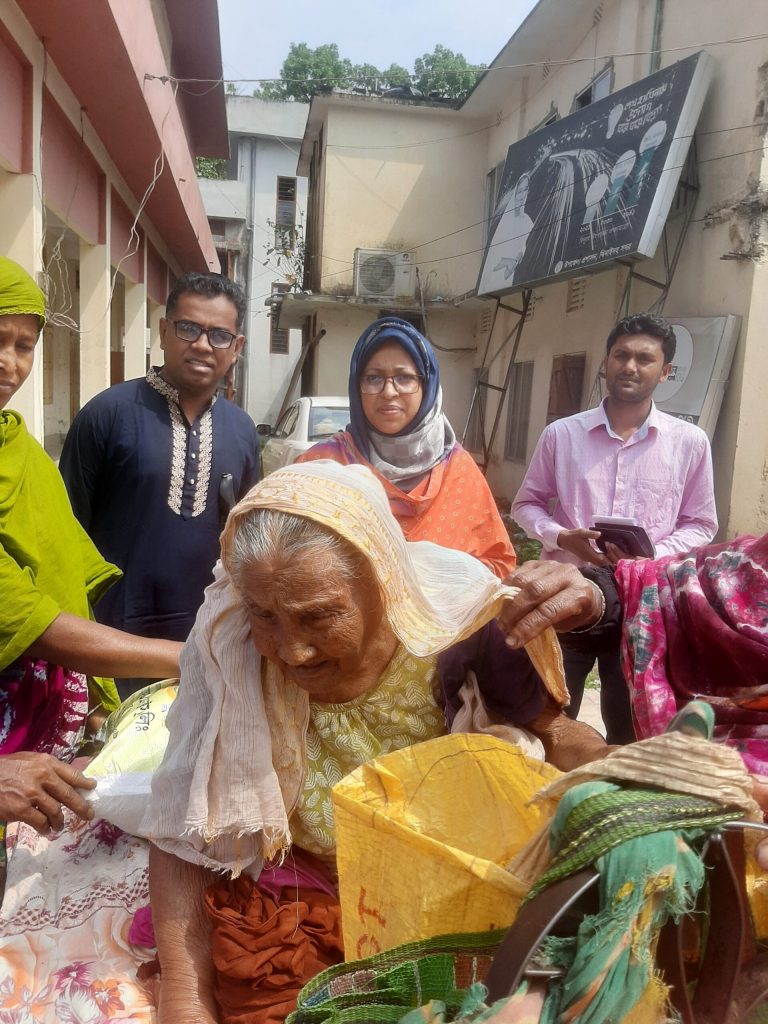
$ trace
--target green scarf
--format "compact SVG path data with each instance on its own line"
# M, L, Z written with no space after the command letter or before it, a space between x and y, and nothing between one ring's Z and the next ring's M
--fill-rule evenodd
M31 437L19 413L6 410L0 413L0 591L4 597L0 604L0 671L19 658L51 624L61 611L92 619L92 605L122 573L103 559L73 514L62 479L55 465L35 439ZM94 680L93 688L108 712L120 704L112 680Z
M30 314L37 315L40 329L42 329L45 319L45 299L41 290L27 272L18 264L6 257L0 257L0 315Z

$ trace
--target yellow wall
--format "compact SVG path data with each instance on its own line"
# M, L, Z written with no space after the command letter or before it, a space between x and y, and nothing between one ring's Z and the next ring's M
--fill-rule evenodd
M669 315L703 316L736 313L745 319L713 444L716 492L722 535L768 529L768 421L765 416L767 379L765 269L748 260L723 260L720 256L744 244L750 232L739 215L725 216L721 223L704 223L707 213L745 194L751 181L766 177L761 152L761 126L732 129L755 121L765 55L764 39L746 43L707 47L716 62L715 75L698 125L699 193L679 264L664 310ZM610 271L588 278L586 309L566 316L564 283L538 288L535 318L525 329L518 360L535 358L529 456L545 421L552 357L560 352L588 352L584 400L586 404L602 355L604 340L616 315L625 271ZM506 97L500 107L500 124L488 142L488 170L504 157L508 146L543 120L554 102L562 117L570 111L574 97L606 63L592 58L552 69L545 77L541 68L532 69L526 80L504 90L500 71L494 89ZM768 6L756 0L745 0L728 8L686 0L666 0L663 6L661 65L665 66L701 48L675 49L693 41L741 37L768 31ZM654 4L627 0L604 4L602 19L572 52L574 58L650 49ZM513 497L526 467L503 459L503 429L488 473L494 489ZM614 91L651 72L649 54L615 59ZM631 295L630 311L647 308L660 294L649 286L634 284ZM665 274L659 254L637 268L640 272L661 280ZM504 323L513 319L501 314L494 338L501 339ZM677 238L678 223L670 221L670 236Z
M349 293L352 286L352 264L355 247L416 250L416 259L427 295L455 296L475 287L477 266L476 255L447 260L440 257L478 249L481 243L481 226L486 155L484 137L477 146L468 145L467 131L473 129L457 117L455 111L416 107L391 101L356 100L352 97L329 107L326 134L323 231L322 292Z
M684 0L606 0L597 24L583 3L571 51L557 35L559 3L543 0L530 17L549 19L552 25L542 24L539 39L556 39L563 63L541 66L549 52L528 42L511 42L499 64L534 64L526 69L490 71L460 111L424 109L410 104L353 97L322 100L326 148L319 179L323 294L350 294L354 248L414 249L428 298L459 295L475 287L480 264L486 174L505 158L508 147L538 126L553 110L567 117L579 92L613 59L614 92L652 72L652 39L657 10L661 10L661 67L681 59L710 41L768 33L768 3L746 0L727 6ZM671 316L741 315L742 329L713 444L716 494L722 534L765 529L768 512L768 421L765 416L768 361L765 265L720 257L751 244L749 223L736 208L717 216L719 208L743 198L752 183L767 178L761 150L763 123L750 127L768 108L765 40L707 46L717 65L697 130L700 187L682 254L664 311ZM528 452L530 457L545 420L553 357L566 352L587 352L583 405L594 399L606 335L619 314L626 269L611 269L588 278L585 309L566 315L566 282L537 287L535 314L524 330L517 359L535 361ZM473 360L449 356L444 373L445 403L458 432L462 432L471 390L471 366L480 364L488 335L480 333L481 314L455 311L432 318L432 337L453 347L476 344ZM376 308L326 311L327 334L318 361L317 391L343 391L352 344L377 312ZM506 407L488 472L494 491L513 498L526 466L504 459ZM657 288L634 282L628 311L648 309L660 296ZM490 347L495 353L516 317L500 309ZM499 384L507 371L511 342L493 362L490 381ZM637 270L661 281L665 274L659 254ZM488 391L486 420L489 431L498 399ZM682 221L669 221L669 239L674 245ZM513 293L503 301L515 306L521 299Z

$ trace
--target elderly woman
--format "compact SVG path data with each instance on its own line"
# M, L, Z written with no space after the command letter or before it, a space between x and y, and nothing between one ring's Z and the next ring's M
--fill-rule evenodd
M484 627L515 594L474 558L430 543L407 543L390 511L386 493L368 469L325 462L285 468L267 477L232 511L222 538L222 570L212 585L182 657L182 678L178 697L168 716L170 740L165 759L154 780L152 801L142 830L151 836L150 887L162 974L161 1021L217 1021L217 1003L233 1007L232 988L253 998L261 983L246 972L233 935L221 940L220 928L258 907L248 933L266 925L274 947L261 957L268 1007L279 1001L282 1021L305 975L300 970L285 979L285 992L275 994L273 973L288 969L274 937L280 897L269 902L251 879L274 894L276 861L291 847L301 878L285 891L292 915L309 889L332 895L334 839L331 785L372 757L446 733L462 693L439 676L438 654ZM510 737L566 770L603 754L607 747L597 733L559 712L566 698L557 643L547 632L522 651L478 649L474 670L481 698L492 692L484 710L510 724ZM321 937L339 924L326 902L314 932L311 974L341 952ZM220 884L205 893L216 871L242 875L230 890ZM291 942L299 924L292 917L285 941ZM314 897L301 903L311 919ZM315 855L310 867L300 850Z
M180 645L130 636L91 621L91 606L119 575L119 570L102 559L72 513L62 479L50 458L28 432L21 415L5 408L30 374L45 313L44 296L30 276L15 262L0 257L0 539L0 583L3 595L0 617L0 822L21 820L41 831L62 826L62 804L86 819L93 815L76 789L94 785L64 761L72 759L90 710L110 711L119 704L113 681L96 678L103 675L167 676L176 674Z
M388 316L372 323L360 337L352 354L349 377L350 423L348 430L314 446L298 460L331 459L342 464L364 464L374 473L386 491L392 511L408 540L426 540L472 554L503 579L516 565L515 554L487 484L471 456L457 442L452 427L443 413L438 360L427 338L405 320Z

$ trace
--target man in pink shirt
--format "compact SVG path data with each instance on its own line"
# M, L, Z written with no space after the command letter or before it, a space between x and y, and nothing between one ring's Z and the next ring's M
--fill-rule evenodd
M545 428L512 506L512 515L530 536L543 542L542 559L605 567L630 556L610 544L605 555L593 543L601 535L591 528L596 518L609 516L631 518L646 529L658 556L685 551L711 541L717 529L709 440L701 428L658 411L651 398L656 387L670 375L675 351L675 333L663 319L639 313L620 320L609 334L603 367L608 395L599 407L554 422ZM579 650L564 649L566 675L572 702L567 712L576 718L582 699L585 680L597 659L601 682L601 707L609 743L630 742L634 737L628 691L616 649L603 649L598 641L591 645L584 639Z

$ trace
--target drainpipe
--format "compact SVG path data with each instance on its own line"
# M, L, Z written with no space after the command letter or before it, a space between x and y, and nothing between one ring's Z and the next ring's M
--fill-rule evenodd
M655 5L652 34L649 74L653 73L659 69L661 65L661 39L663 23L663 16L664 0L655 0Z

